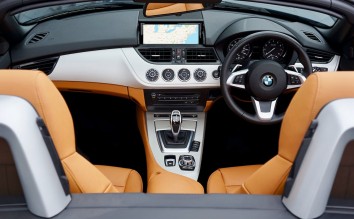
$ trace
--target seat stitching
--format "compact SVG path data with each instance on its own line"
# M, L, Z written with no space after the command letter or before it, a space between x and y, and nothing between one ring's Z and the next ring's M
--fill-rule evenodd
M293 164L294 163L290 162L286 159L282 158L284 157L279 156L280 158L284 160L289 162L290 163L291 163L290 165L286 170L286 172L285 170L282 176L281 175L279 182L278 180L278 185L273 192L274 195L276 191L277 191L284 180L288 175L289 174L289 170L290 170Z
M243 182L241 186L242 186L242 187L245 191L247 194L251 194L249 190L247 188L244 182Z
M62 163L65 170L66 168L66 170L74 180L73 180L76 185L79 189L81 193L84 193L83 188L77 183L75 175L73 173L70 168L64 161L63 159Z
M130 170L128 175L125 181L125 183L123 187L124 187L124 191L123 189L124 193L125 191L128 179L129 178L132 171L133 170Z
M280 182L279 182L277 187L275 189L273 193L273 194L277 193L275 192L278 191L278 190L282 184L282 183L287 177L289 173L289 169L290 170L292 166L291 166L288 168L287 169L284 173L282 177L280 178Z
M36 74L34 80L35 89L35 93L37 97L37 99L39 103L39 110L40 110L43 117L44 121L47 121L45 115L42 104L42 101L40 97L37 85L39 83L38 79L40 74Z
M221 174L223 182L226 192L227 193L228 193L227 188L229 186L226 185L224 175L222 171L221 170L221 169L218 170Z
M312 106L310 117L311 118L313 117L315 112L314 113L315 106L317 102L318 97L321 90L320 89L321 84L319 80L321 79L316 75L315 74L317 81L317 86L316 90L317 88L316 92Z
M110 188L113 186L112 183L109 183L106 189L104 189L103 193L107 193L107 192L109 189Z

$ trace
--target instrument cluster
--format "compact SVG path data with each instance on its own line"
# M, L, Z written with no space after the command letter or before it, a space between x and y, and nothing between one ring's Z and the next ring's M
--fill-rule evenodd
M287 44L281 40L272 38L261 39L263 40L252 41L244 46L237 52L235 60L236 63L240 63L252 60L256 60L265 59L276 61L280 63L284 63L288 62L293 53L293 49L289 48ZM229 51L230 52L232 48L236 46L237 44L242 38L238 37L233 39L228 43L226 48L224 52L226 56Z

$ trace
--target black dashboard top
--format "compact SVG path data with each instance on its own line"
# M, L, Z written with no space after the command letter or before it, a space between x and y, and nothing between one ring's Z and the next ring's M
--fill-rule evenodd
M140 23L198 23L202 24L203 39L200 46L211 47L215 47L222 60L224 53L220 52L233 40L252 32L270 30L284 33L295 38L305 47L323 51L331 53L335 53L316 29L308 25L297 22L292 22L269 17L243 13L234 13L229 11L213 10L208 10L201 12L188 13L180 16L169 16L150 18L145 18L142 14L142 10L132 9L132 10L101 12L75 16L58 20L50 20L39 24L30 31L25 39L11 50L13 63L16 64L49 57L54 56L79 52L111 48L138 47L140 44ZM32 43L32 40L36 35L46 33L44 38L37 42ZM311 38L305 33L311 33L317 37L318 41Z

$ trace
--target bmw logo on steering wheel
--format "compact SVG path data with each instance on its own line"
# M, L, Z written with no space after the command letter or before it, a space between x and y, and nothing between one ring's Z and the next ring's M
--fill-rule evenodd
M273 85L274 81L274 80L273 76L269 75L265 75L262 79L262 83L267 87L269 87Z

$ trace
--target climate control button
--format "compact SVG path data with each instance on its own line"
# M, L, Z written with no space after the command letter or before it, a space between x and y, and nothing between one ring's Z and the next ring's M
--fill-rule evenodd
M157 81L157 80L159 76L159 74L157 70L153 69L149 69L146 73L146 77L149 81L153 82Z
M199 68L195 70L194 75L195 80L199 81L200 82L205 80L207 75L206 71L202 69Z
M174 79L175 75L174 71L171 69L166 69L162 72L162 76L165 81L172 81Z
M178 78L182 81L188 81L190 78L190 71L188 69L184 68L182 70L181 68L178 72Z

